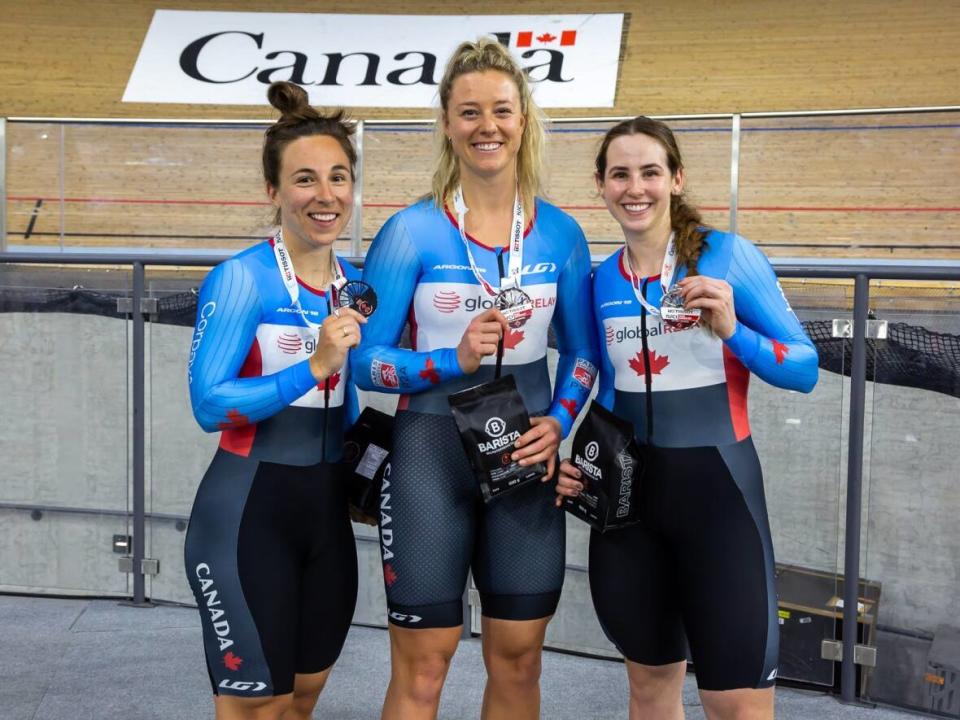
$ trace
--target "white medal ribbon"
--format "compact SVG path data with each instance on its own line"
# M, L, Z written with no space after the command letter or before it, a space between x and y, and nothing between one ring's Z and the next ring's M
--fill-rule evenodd
M660 274L660 283L662 291L661 299L668 294L676 267L676 258L675 233L671 232L666 249ZM623 253L624 263L630 276L630 284L638 301L646 310L650 314L657 317L661 317L661 309L652 305L644 296L640 288L640 279L633 270L628 247L625 243Z
M299 298L299 286L292 260L285 246L282 229L280 228L274 238L273 249L278 268L283 281L291 300L291 304L309 327L315 330L319 328L321 324L312 322L307 316L301 305ZM339 291L346 283L346 279L340 271L340 266L331 247L331 266L333 278L330 298L331 304L334 299L334 293Z
M515 195L513 218L510 233L510 241L508 246L510 254L507 277L500 280L500 290L514 287L519 289L521 285L521 277L525 222L524 213L519 191ZM498 295L497 290L486 280L482 276L471 251L470 242L466 235L465 228L465 216L468 211L463 198L462 187L458 185L453 197L453 201L458 220L458 227L468 258L470 267L478 282L486 293L492 297Z

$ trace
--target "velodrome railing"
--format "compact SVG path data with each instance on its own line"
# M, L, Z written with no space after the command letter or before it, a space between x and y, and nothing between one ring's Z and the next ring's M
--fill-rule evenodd
M68 286L81 268L98 268L129 275L118 296L129 299L129 350L124 362L129 368L129 414L128 423L130 502L127 509L63 506L37 499L29 502L0 503L0 509L34 513L53 512L82 515L115 515L127 518L130 524L131 545L127 550L132 583L128 596L135 605L148 602L146 587L150 558L145 557L147 519L176 521L180 530L185 526L187 515L149 512L146 505L145 469L147 461L145 418L147 404L145 374L145 329L150 321L150 294L146 287L146 269L206 268L226 258L227 254L69 252L0 252L0 287L4 278L3 269L42 268L61 273ZM864 465L864 419L872 411L867 402L868 327L871 299L871 281L935 281L957 283L960 279L960 263L950 261L914 263L888 261L774 260L775 269L780 277L833 282L853 282L852 313L842 307L838 313L849 321L846 335L852 345L849 390L845 419L847 443L845 481L845 519L843 535L844 562L836 564L844 578L861 578ZM853 701L857 695L857 659L861 653L856 633L844 632L840 682L842 700ZM844 583L842 602L844 627L857 627L858 583ZM360 542L376 543L374 533L359 533ZM584 566L574 563L567 567L571 572L583 572ZM955 315L958 308L954 297L950 313ZM952 463L950 457L943 457L942 463Z
M742 161L746 141L773 132L797 136L799 131L827 136L822 130L858 131L876 129L856 124L873 116L933 117L929 122L901 125L894 119L891 129L921 129L942 133L943 143L955 142L960 106L935 106L927 107L856 109L792 112L762 112L656 116L692 137L706 133L730 133L725 151L721 142L711 146L708 173L695 166L689 169L695 193L708 196L705 206L710 223L736 232L742 228L745 211L752 217L774 213L796 212L805 217L848 210L860 212L876 210L886 217L896 214L947 212L952 219L960 211L955 202L960 189L960 174L949 146L931 140L923 155L912 160L908 139L905 147L878 148L873 169L884 177L878 184L871 176L857 176L865 198L891 200L890 207L833 207L837 201L801 193L803 201L795 207L776 206L780 196L760 193L767 201L756 207L759 180L744 173ZM44 198L60 205L60 245L65 246L64 203L79 200L68 196L65 180L64 134L67 128L114 127L241 129L262 130L269 124L264 121L117 119L13 117L0 120L0 196L10 198L7 168L15 166L19 158L11 156L12 150L25 151L10 144L14 128L25 126L50 126L53 146L43 151L51 164L48 174L59 164L57 178L45 177L23 195L24 201ZM392 195L413 192L402 182L390 192L387 203L371 202L369 184L373 176L384 171L382 166L387 158L377 154L370 144L377 134L395 130L431 132L434 120L360 120L356 121L355 142L358 154L357 176L354 191L354 211L346 248L351 255L361 256L365 245L386 213L398 204ZM597 207L575 204L589 198L590 148L586 149L581 163L578 159L571 188L554 188L558 203L565 204L586 225L603 216L602 205L592 202ZM554 135L580 134L591 142L615 122L626 118L596 116L552 119L550 126ZM837 169L830 166L836 149L811 143L801 151L807 164L825 168L822 175L831 177L837 191L843 192L843 182L836 180ZM25 220L26 230L16 229L30 242L16 243L9 241L10 222L8 202L0 204L0 249L31 249L37 238L31 239L32 220ZM847 117L850 127L767 127L756 124L760 121L775 123L784 120L838 122ZM755 232L745 233L761 246L783 247L780 228L767 231L762 223ZM934 252L955 250L952 239L935 238L929 241L917 240L918 245ZM838 161L848 164L839 170L841 178L857 165L859 143L854 143ZM599 234L586 229L590 241L602 245L610 244L609 226L598 220ZM899 245L870 244L868 231L864 231L865 237L852 244L858 247L892 251ZM924 175L936 169L924 188L900 181L906 176ZM254 200L252 195L226 205L266 205L261 193ZM163 158L149 157L138 159L134 165L154 165L155 172L163 166ZM116 197L89 197L90 204L118 202ZM418 176L418 193L427 190L428 181ZM253 163L243 177L255 178L257 168ZM88 148L82 162L95 164L100 158L91 158ZM92 233L79 232L75 248L83 247L83 237ZM127 180L114 189L119 194L129 189ZM29 208L17 211L25 217L32 217ZM781 190L782 177L770 181ZM807 254L819 247L806 242ZM790 238L788 244L802 243L802 239ZM366 162L371 155L377 156L371 166ZM249 144L255 148L259 140L253 137ZM191 246L203 249L202 239ZM562 163L563 158L553 158L553 164ZM177 199L172 202L189 204L187 200ZM388 180L380 178L378 187Z

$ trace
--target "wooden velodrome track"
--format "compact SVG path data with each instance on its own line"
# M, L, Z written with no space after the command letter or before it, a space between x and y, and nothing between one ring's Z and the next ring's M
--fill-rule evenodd
M525 13L626 12L625 34L615 108L555 111L556 116L655 114L954 105L960 101L960 5L954 0L932 0L919 6L910 0L865 0L787 5L777 0L742 0L730 3L696 0L654 5L615 1L531 0L522 7ZM7 244L171 248L240 248L265 234L270 214L258 174L261 128L7 122ZM738 230L773 256L916 258L960 258L960 113L745 119L742 126ZM269 118L269 108L126 104L119 100L156 4L140 0L118 3L109 0L0 2L0 34L7 41L0 50L0 114L5 116L222 118ZM367 126L364 136L363 235L368 241L390 213L422 194L428 188L433 140L430 126ZM606 255L620 236L593 189L591 165L597 142L608 123L555 124L551 135L547 196L579 219L596 255ZM723 119L672 122L686 156L689 192L710 223L726 229L730 199L730 122ZM271 12L450 13L446 2L374 0L348 8L328 0L304 4L281 0L270 5ZM429 117L426 110L358 109L353 116L383 120ZM203 10L265 10L252 0L209 0ZM481 10L486 14L516 12L515 3L491 0ZM196 9L189 0L170 0L163 8Z

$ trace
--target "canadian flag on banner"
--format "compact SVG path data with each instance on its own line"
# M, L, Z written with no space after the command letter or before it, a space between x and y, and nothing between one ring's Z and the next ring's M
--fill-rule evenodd
M536 35L531 31L522 31L517 34L516 47L531 47L534 39L541 44L553 44L558 38L557 36L547 32ZM571 46L575 45L577 32L576 30L563 30L559 37L559 46Z

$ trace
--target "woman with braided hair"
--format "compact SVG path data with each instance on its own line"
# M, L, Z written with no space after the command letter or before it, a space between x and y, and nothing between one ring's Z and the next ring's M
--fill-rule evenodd
M704 708L709 720L771 718L778 657L778 625L773 554L759 462L750 436L746 400L750 372L778 387L809 393L817 381L817 353L785 298L769 262L757 248L739 236L708 228L683 196L684 168L673 132L662 122L639 116L614 126L603 139L596 160L596 187L625 234L625 247L602 263L594 275L594 307L602 357L598 403L631 423L645 456L645 473L640 481L639 522L627 528L591 536L589 566L592 597L602 628L627 660L631 719L682 719L681 695L688 642ZM567 460L561 466L558 494L575 497L581 491L580 471Z
M201 614L206 656L218 720L307 720L345 640L357 596L357 561L344 482L338 473L345 429L357 418L357 394L346 363L349 350L359 344L362 315L330 303L346 279L358 279L358 271L333 253L333 246L352 214L355 153L342 111L327 116L310 107L305 91L289 82L271 84L267 97L282 117L265 132L263 170L267 194L276 209L277 234L213 268L201 287L188 371L191 400L196 419L206 432L222 431L220 446L197 491L185 545L185 569Z

